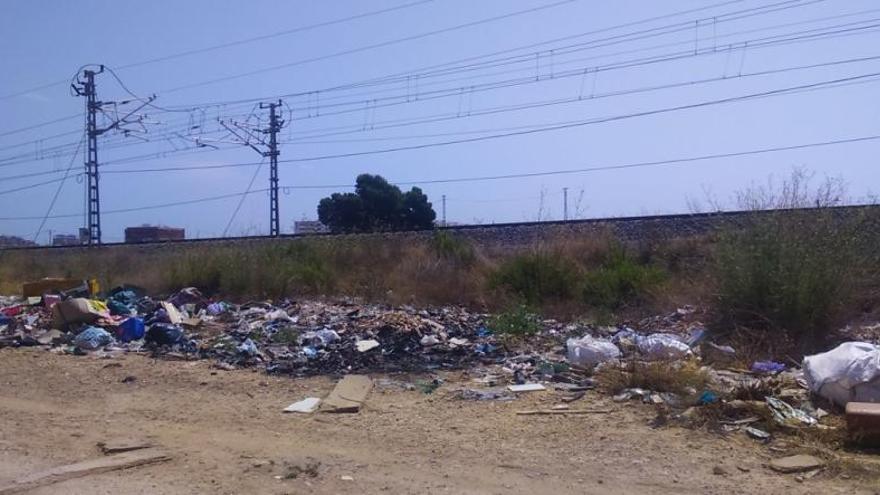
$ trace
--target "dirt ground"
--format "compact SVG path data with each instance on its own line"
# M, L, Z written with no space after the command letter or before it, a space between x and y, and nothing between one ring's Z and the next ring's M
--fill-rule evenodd
M173 459L168 462L81 478L31 490L30 494L114 494L127 493L173 494L428 493L483 494L520 493L595 494L640 493L880 493L875 482L830 472L805 480L772 472L763 465L778 454L738 433L727 437L676 427L653 429L648 424L655 414L650 407L636 403L616 404L597 393L589 393L572 407L611 410L608 414L577 416L517 416L515 411L557 404L556 391L536 392L512 402L462 401L445 392L470 380L460 372L446 373L444 385L432 395L395 386L375 388L360 414L283 415L282 407L308 396L325 396L335 384L331 377L296 379L247 370L216 371L208 361L159 361L133 354L111 359L57 355L39 349L7 349L0 351L0 486L34 471L101 456L95 445L101 441L124 438L148 439L172 452ZM317 463L316 474L287 475Z

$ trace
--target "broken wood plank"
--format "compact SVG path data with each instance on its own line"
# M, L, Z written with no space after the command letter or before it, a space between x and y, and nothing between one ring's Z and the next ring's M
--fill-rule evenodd
M159 449L145 449L69 464L30 474L12 482L8 485L0 487L0 495L8 495L22 492L76 478L166 461L172 459L168 453Z
M358 412L363 403L373 386L372 380L368 376L362 375L347 375L337 383L335 387L323 402L321 409L322 412L344 413L345 412L354 413Z
M612 413L612 410L525 410L521 411L517 411L516 414L525 416L538 415L567 415L590 414L605 414Z
M109 455L144 449L154 446L149 441L130 439L115 439L104 442L100 442L96 445L104 455Z

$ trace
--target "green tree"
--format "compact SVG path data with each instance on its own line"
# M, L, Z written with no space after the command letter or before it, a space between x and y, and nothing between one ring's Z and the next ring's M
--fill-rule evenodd
M362 174L357 177L355 193L335 193L319 202L318 209L319 220L335 232L368 232L390 230L432 229L436 215L426 195L417 186L405 193L378 175Z

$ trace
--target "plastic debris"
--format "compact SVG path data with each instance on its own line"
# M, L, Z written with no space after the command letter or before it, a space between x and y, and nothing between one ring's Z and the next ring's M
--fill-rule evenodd
M149 327L145 336L145 341L152 344L169 346L181 343L185 341L184 333L180 327L167 323L155 323Z
M475 400L482 401L489 400L508 401L516 399L506 389L463 389L459 392L460 398L467 400Z
M827 352L805 357L803 361L804 377L810 390L815 393L841 406L845 406L849 402L880 402L880 347L864 342L847 342Z
M511 392L518 393L538 391L543 391L547 389L540 383L526 383L524 384L520 384L510 385L507 387Z
M720 400L717 394L711 391L706 390L702 392L698 399L698 405L706 405L715 403Z
M117 336L120 341L125 342L129 342L142 339L145 335L145 327L143 319L138 317L132 317L123 321L119 326Z
M743 428L747 435L754 439L762 441L767 441L771 439L771 434L765 431L749 426Z
M653 334L648 336L637 339L637 348L644 358L655 360L672 360L684 358L691 354L691 350L689 346L683 342L668 334Z
M594 337L587 335L578 339L568 339L566 343L567 351L567 358L570 363L575 365L587 367L593 367L601 363L618 359L621 355L620 349L610 341L592 338Z
M249 338L247 338L237 347L237 351L241 354L250 357L256 356L259 352L257 347L255 343Z
M752 372L766 374L776 374L786 370L785 364L777 362L771 361L757 361L752 364L750 369Z
M775 421L781 425L792 426L812 426L818 424L817 420L805 412L790 405L783 401L773 397L767 396L765 400L770 409Z
M307 414L315 412L321 405L321 398L307 398L289 405L282 412L304 413Z
M74 338L73 343L76 348L83 350L95 350L101 347L111 344L114 340L110 333L101 328L95 327L88 327L83 330Z

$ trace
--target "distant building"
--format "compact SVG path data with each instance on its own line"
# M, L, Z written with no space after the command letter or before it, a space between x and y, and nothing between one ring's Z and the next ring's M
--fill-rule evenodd
M27 240L17 236L10 236L0 235L0 248L11 247L24 247L35 246L37 245L34 241Z
M185 229L181 228L176 228L165 226L157 226L144 225L137 227L127 227L125 230L125 243L138 243L164 241L181 240L185 240Z
M316 234L329 232L329 228L319 221L311 220L294 221L294 234Z
M68 234L55 234L52 239L52 246L68 246L79 245L82 243L80 238L78 235Z

